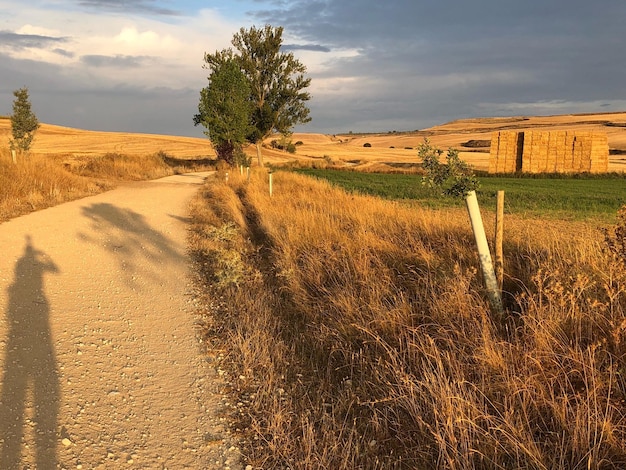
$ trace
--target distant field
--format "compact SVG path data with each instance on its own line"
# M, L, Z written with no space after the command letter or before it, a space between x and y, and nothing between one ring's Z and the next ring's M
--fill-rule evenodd
M486 210L495 210L496 194L498 190L505 190L505 212L525 216L542 216L570 220L584 220L595 219L606 222L612 222L618 209L626 203L626 176L618 175L604 177L572 178L536 178L492 177L487 175L479 177L481 186L477 193L480 202ZM460 200L434 194L430 189L421 184L422 176L415 175L367 173L337 170L309 169L302 169L297 172L327 180L347 190L390 199L405 199L414 200L427 207L450 207L462 205Z
M264 159L266 163L277 164L296 162L310 164L332 164L341 167L349 167L365 171L411 171L411 165L419 164L416 149L427 138L436 146L445 150L450 147L459 148L461 158L471 164L478 170L487 170L489 163L489 147L474 148L465 145L471 141L489 141L493 131L508 129L556 130L561 129L592 130L606 132L612 154L609 159L609 171L626 171L626 113L616 113L580 115L564 115L541 117L510 117L463 119L416 131L361 134L355 133L329 135L309 133L296 133L291 137L294 143L298 142L296 155L270 148L264 148ZM161 151L178 158L214 157L214 152L207 138L184 137L180 136L93 131L43 124L35 139L32 150L35 155L60 155L70 158L97 155L111 152L129 155L144 155ZM10 134L10 120L0 118L0 148L7 148ZM249 146L245 151L256 162L254 146Z
M374 166L376 170L397 170L398 166L417 162L417 148L427 137L433 145L445 150L451 147L460 150L460 157L479 170L487 171L489 164L489 147L476 148L465 146L470 141L490 141L492 132L502 130L563 130L600 131L606 133L609 145L614 154L609 157L609 172L626 172L626 157L620 152L626 152L626 113L619 113L567 115L536 117L509 117L462 119L418 131L363 134L342 134L330 135L308 134L294 134L293 139L303 143L298 149L295 159L310 159L314 161L331 161L335 164L368 171Z
M81 157L114 153L124 154L130 156L141 156L162 151L174 157L206 157L215 155L208 139L176 136L114 132L105 132L85 130L52 125L43 123L37 132L31 150L34 155L63 155L69 157ZM0 119L0 148L7 148L11 130L9 119Z

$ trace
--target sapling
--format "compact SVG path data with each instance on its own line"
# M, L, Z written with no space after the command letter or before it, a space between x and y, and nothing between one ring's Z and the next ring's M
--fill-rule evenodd
M455 197L464 197L476 243L485 284L492 306L497 312L502 313L503 309L500 292L480 213L475 191L479 186L479 182L470 166L459 158L458 150L452 148L448 150L445 164L439 161L443 151L431 145L427 138L418 148L418 155L422 160L422 165L426 173L421 182L433 188L441 190L443 194Z

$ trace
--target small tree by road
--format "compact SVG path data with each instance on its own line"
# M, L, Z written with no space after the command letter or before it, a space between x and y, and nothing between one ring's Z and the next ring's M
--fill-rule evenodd
M250 101L252 106L251 119L251 130L246 137L247 141L256 145L258 162L261 167L263 163L261 148L263 140L275 132L283 134L288 133L293 126L310 121L309 110L305 103L311 98L306 89L310 84L310 79L305 77L306 67L302 64L290 53L280 52L283 28L267 25L263 28L250 27L249 31L242 27L234 36L232 42L235 49L228 49L210 54L206 53L204 59L207 69L217 70L228 60L234 59L247 79L250 89Z
M12 150L20 150L25 152L29 151L36 132L40 125L37 118L31 109L31 105L27 88L23 87L13 92L15 99L13 103L13 113L10 118L12 129L12 137L10 140L10 146Z
M242 145L252 130L251 121L251 115L250 88L247 80L236 61L231 56L215 66L209 78L210 84L200 91L199 113L194 116L195 125L201 124L207 129L205 133L211 141L219 159L224 161L231 165L244 163L239 161L243 155Z

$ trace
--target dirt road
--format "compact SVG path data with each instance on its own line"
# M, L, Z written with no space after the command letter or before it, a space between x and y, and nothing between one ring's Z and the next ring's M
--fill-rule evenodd
M127 185L110 192L54 207L0 224L0 417L0 468L75 469L107 468L178 469L226 468L236 460L220 416L221 397L210 377L215 374L204 359L196 339L189 293L188 261L185 251L185 231L186 203L207 174L192 174Z

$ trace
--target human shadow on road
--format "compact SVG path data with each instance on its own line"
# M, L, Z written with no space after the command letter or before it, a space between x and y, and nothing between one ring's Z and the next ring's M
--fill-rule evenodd
M55 354L50 330L49 317L50 308L44 290L44 274L58 272L57 266L42 252L33 247L31 238L27 236L24 252L15 267L13 284L8 288L8 304L6 314L7 333L0 402L0 435L2 439L0 469L21 469L21 447L28 411L32 410L33 435L36 464L36 469L56 469L57 422L60 398L60 387Z
M116 256L120 265L126 276L128 282L132 285L134 277L138 276L155 280L167 269L168 262L181 259L184 254L176 251L172 242L161 232L150 226L143 215L126 208L121 208L109 203L96 203L82 209L83 215L91 220L94 231L105 240L105 248ZM139 257L146 258L159 268L148 271L140 269L138 260ZM82 238L95 243L92 236L81 234ZM163 228L163 232L167 233L167 228Z

